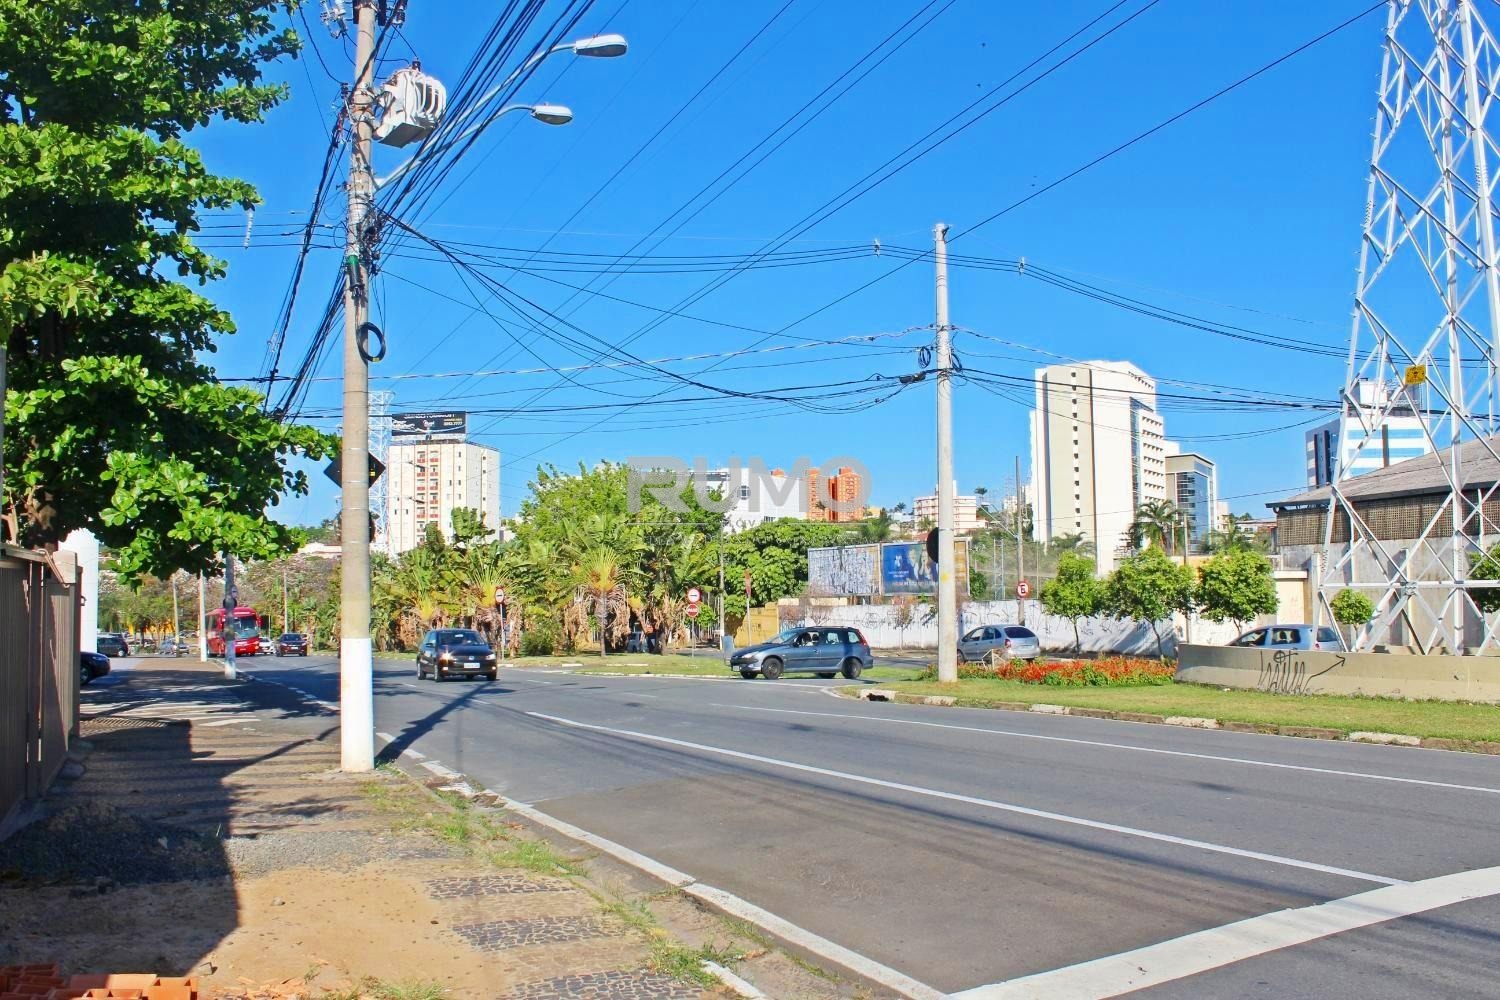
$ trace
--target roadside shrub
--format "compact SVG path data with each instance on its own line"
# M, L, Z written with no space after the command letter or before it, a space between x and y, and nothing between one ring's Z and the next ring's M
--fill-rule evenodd
M528 656L546 656L555 654L558 638L558 631L555 626L548 623L526 630L522 637L521 644L521 654Z
M1042 662L1012 661L992 666L976 663L959 664L958 671L960 679L999 679L1063 687L1116 687L1165 685L1173 682L1176 670L1171 664L1160 660L1118 656L1095 660ZM936 680L936 667L929 667L922 679Z

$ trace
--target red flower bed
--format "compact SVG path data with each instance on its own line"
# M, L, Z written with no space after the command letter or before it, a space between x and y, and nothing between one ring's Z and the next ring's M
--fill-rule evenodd
M1175 667L1158 660L1117 656L1095 660L1051 661L1009 661L993 667L975 663L959 665L960 678L994 678L1058 686L1126 686L1159 685L1171 683L1175 675Z

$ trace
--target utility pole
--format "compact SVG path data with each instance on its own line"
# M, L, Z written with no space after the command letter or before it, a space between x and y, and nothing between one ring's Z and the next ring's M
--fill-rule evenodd
M288 583L288 566L284 563L282 576L283 592L283 610L282 627L281 631L286 632L292 632L289 608Z
M173 608L173 628L174 656L175 654L175 645L180 642L181 633L180 630L180 618L178 588L176 582L177 572L174 570L170 580L172 588Z
M1185 569L1190 569L1189 556L1189 528L1186 511L1179 511L1182 530L1182 563ZM1192 643L1192 627L1193 611L1189 607L1184 613L1184 642Z
M1015 457L1016 485L1016 525L1018 564L1018 582L1025 579L1024 544L1023 530L1024 526L1024 495L1021 481L1020 462L1019 456ZM1018 596L1018 624L1025 626L1026 615L1025 610L1025 599Z
M198 576L198 641L200 662L207 663L206 594L206 589L204 575L200 572Z
M957 681L957 604L954 571L954 481L952 449L951 354L948 294L946 224L940 222L934 227L935 261L937 399L938 557L938 681L951 684Z
M370 626L369 419L368 364L360 345L360 329L367 320L369 274L366 265L366 228L373 192L371 153L373 126L373 57L377 11L375 0L355 0L356 41L354 62L355 80L349 99L349 116L352 139L349 175L345 266L341 480L341 547L340 704L341 764L344 771L363 772L374 768L372 657Z
M225 576L223 606L224 610L225 654L225 666L224 675L226 679L233 680L237 679L237 664L236 645L237 633L234 612L238 604L237 588L234 581L234 559L232 554L226 551L224 555L225 563Z

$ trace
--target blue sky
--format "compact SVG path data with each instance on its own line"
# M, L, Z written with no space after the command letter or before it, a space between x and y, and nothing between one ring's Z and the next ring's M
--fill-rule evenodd
M746 271L630 343L634 355L651 360L800 343L749 331L778 330L901 264L896 247L929 248L935 220L954 226L953 254L1025 261L1172 309L1316 345L1345 346L1362 216L1383 15L1379 12L1188 118L978 230L970 226L1368 6L1351 2L1220 5L1166 0L949 142L799 236L783 252L851 248L839 260ZM686 111L682 106L781 6L678 0L598 0L578 32L621 31L632 44L623 60L549 59L521 96L571 105L575 122L552 129L515 114L489 129L425 211L405 220L435 239L525 250L618 256L924 4L798 0ZM409 246L384 259L374 311L391 344L372 384L397 391L395 409L482 409L535 400L528 414L469 418L503 454L502 511L513 515L539 462L564 466L641 454L764 457L771 465L852 453L871 469L874 503L891 504L931 490L934 480L932 380L858 413L827 413L743 398L638 407L598 424L608 411L576 409L631 397L707 395L627 368L585 371L538 398L557 377L514 370L590 363L569 343L496 326L449 264L415 259ZM686 258L750 253L1104 10L1108 3L1004 4L960 0L669 239L647 244L647 252ZM1345 375L1342 359L1230 340L1126 312L1003 270L954 267L950 281L956 352L967 367L1026 378L1052 355L1128 360L1160 378L1332 400ZM192 134L212 169L250 179L263 195L252 248L238 247L241 228L212 229L231 276L209 289L240 325L212 362L222 376L257 375L296 253L285 233L304 220L326 144L337 89L311 52L272 71L292 87L292 98L258 128L218 126ZM931 331L907 332L933 322L931 263L919 261L787 330L819 341L882 333L895 337L662 365L718 387L836 406L821 390L779 390L913 372ZM1222 493L1241 511L1303 483L1303 413L1164 404L1167 433L1219 462ZM616 300L669 309L718 275L636 272L606 280L592 273L499 273L507 288L605 341L623 342L660 314ZM961 490L1004 487L1028 452L1026 385L1001 395L961 381L955 390L955 465ZM416 51L426 71L453 84L493 16L493 5L472 0L411 0L403 39L388 46L390 71ZM306 350L340 255L322 248L313 252L282 368L292 367ZM334 512L337 489L318 475L312 497L287 501L276 516L308 524ZM350 57L314 20L313 42L336 75L349 75ZM307 407L320 415L338 408L337 382L315 383ZM678 119L608 187L598 189L667 119ZM390 379L395 376L506 371L473 379ZM377 146L377 172L392 169L405 154ZM592 281L613 300L556 285ZM233 213L207 221L238 228ZM318 373L338 375L337 354ZM1159 387L1200 397L1202 388Z

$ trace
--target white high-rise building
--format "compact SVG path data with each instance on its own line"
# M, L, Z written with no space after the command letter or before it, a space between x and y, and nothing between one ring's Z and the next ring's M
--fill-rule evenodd
M954 533L960 535L968 535L979 529L982 523L978 515L978 499L976 495L959 495L954 484ZM915 522L919 526L928 520L935 526L938 519L938 498L935 486L934 494L913 498L912 511Z
M1145 501L1169 499L1163 421L1156 408L1155 381L1132 364L1116 360L1054 365L1036 371L1036 407L1031 416L1032 480L1034 491L1034 531L1040 542L1075 533L1094 543L1100 573L1114 568L1119 550L1128 545L1128 530L1136 509Z
M1423 428L1423 421L1409 401L1399 402L1382 422L1378 416L1390 400L1390 389L1367 379L1355 380L1351 393L1358 410L1345 401L1352 431L1347 440L1340 442L1340 418L1336 417L1306 432L1307 487L1314 488L1328 485L1336 476L1336 463L1341 461L1349 466L1349 475L1359 475L1428 453L1431 447ZM1370 426L1368 434L1361 424Z
M460 506L481 511L486 527L500 532L500 453L493 448L460 440L441 440L395 440L389 448L386 525L390 554L396 555L416 547L423 541L428 524L437 524L446 538L452 539L452 510Z
M708 471L706 477L707 487L722 494L726 500L733 494L733 504L725 514L727 531L733 532L747 529L769 520L784 518L808 519L808 510L805 481L789 481L784 469L776 468L768 472L769 482L752 482L747 470L740 468L733 475L727 467Z

